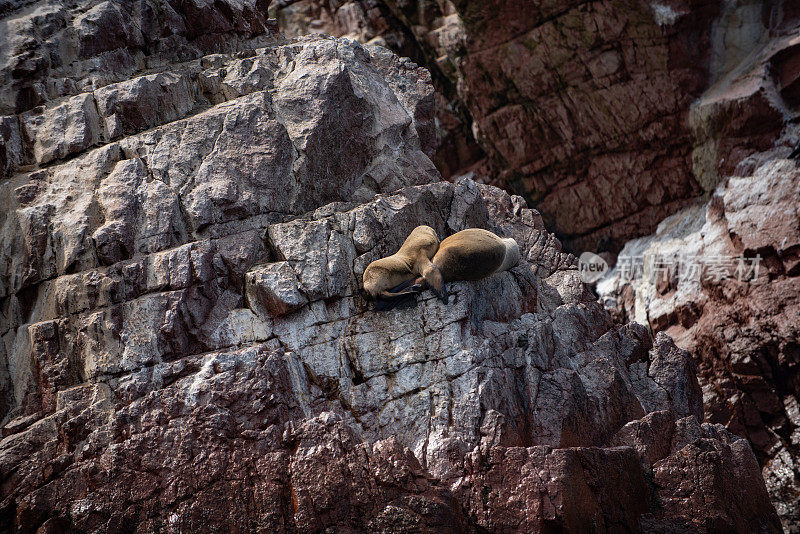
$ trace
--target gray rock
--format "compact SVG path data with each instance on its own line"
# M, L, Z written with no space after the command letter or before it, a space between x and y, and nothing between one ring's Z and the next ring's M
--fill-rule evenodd
M24 160L23 147L18 119L14 116L0 117L0 139L3 141L0 144L0 177L4 177L11 174L21 165Z
M648 371L649 374L660 388L665 391L675 412L681 416L694 416L699 420L703 420L702 392L696 376L697 366L690 353L675 346L674 341L661 331L656 337L651 358L652 362Z
M289 262L276 262L250 271L246 274L245 281L247 299L252 309L261 316L278 316L293 312L300 308L309 302L308 297L300 290L303 288Z
M662 396L670 396L683 415L704 415L697 400L697 386L679 377L696 364L708 421L724 423L729 430L750 440L761 464L764 478L788 531L797 524L800 470L787 451L795 450L794 436L800 434L800 418L795 416L798 391L795 357L799 329L796 318L800 307L798 272L800 173L793 162L784 158L791 149L780 147L746 158L735 175L719 186L708 204L688 208L661 222L656 233L627 243L619 256L617 265L596 287L607 308L622 321L635 320L674 337L675 345L659 332L658 354L648 370L661 390L652 392L652 407L663 402ZM663 269L646 268L635 278L628 267L630 257L661 261ZM694 354L694 362L679 354L685 349Z
M131 80L109 85L95 91L98 110L104 121L106 134L109 139L115 139L124 134L129 135L151 127L167 123L183 117L196 106L193 85L184 75L167 72L137 77Z
M43 164L84 150L102 140L103 135L100 126L100 121L93 96L87 93L75 96L46 107L36 108L20 115L22 130L32 148L33 157L36 163Z

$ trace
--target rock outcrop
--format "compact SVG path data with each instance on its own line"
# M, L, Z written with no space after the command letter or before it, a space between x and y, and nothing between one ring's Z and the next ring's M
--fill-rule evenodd
M467 173L489 182L494 176L484 150L475 140L470 111L459 96L457 68L454 63L456 57L463 54L464 27L455 7L448 1L441 2L427 1L399 3L380 0L346 1L305 0L284 0L276 3L276 14L281 31L290 38L313 34L325 34L355 40L361 43L383 46L426 67L431 73L435 89L438 148L432 158L437 168L445 178L451 179Z
M622 322L632 319L673 336L680 347L691 351L698 363L704 394L706 419L749 439L762 463L765 480L788 532L800 528L798 502L800 495L800 467L797 463L800 443L800 376L798 369L800 330L800 213L800 171L793 160L784 159L792 150L783 146L743 161L730 179L720 186L708 205L689 208L663 221L654 235L629 242L620 254L619 264L597 285L601 297ZM643 271L634 276L631 266L638 262Z
M749 0L734 2L581 1L545 2L534 0L484 2L419 0L411 2L302 0L281 11L281 25L294 32L324 32L384 44L407 55L409 50L433 72L441 102L440 137L445 140L470 138L462 134L465 124L488 157L488 164L474 168L482 154L466 150L467 141L444 145L441 150L462 163L484 179L525 196L542 214L549 229L556 232L570 250L619 250L625 240L651 233L662 219L712 192L743 158L771 147L787 121L796 115L796 41L800 33L800 13L794 3ZM446 155L440 155L436 166L449 169Z
M3 72L14 80L2 93L18 104L24 81L42 80L43 91L3 119L4 182L0 188L0 430L0 531L322 531L546 531L557 530L780 531L780 525L749 443L717 425L702 422L701 392L692 358L663 333L654 339L640 324L616 325L579 278L576 264L523 199L467 179L443 182L429 157L435 148L433 90L427 71L380 48L319 36L285 43L257 31L259 3L185 3L177 20L163 4L138 3L122 17L119 2L60 8L10 6L8 42L20 43ZM477 283L454 283L449 307L425 293L413 306L379 314L362 298L359 279L368 262L395 251L412 227L430 224L442 237L467 227L482 227L516 239L524 256L516 268ZM49 83L76 50L81 58L62 68L80 69L126 53L138 58L131 70L86 86ZM17 66L42 55L40 46L50 51L48 68L22 73ZM146 14L184 29L147 32L140 17ZM50 38L41 38L43 21L52 21ZM247 48L262 38L270 46Z

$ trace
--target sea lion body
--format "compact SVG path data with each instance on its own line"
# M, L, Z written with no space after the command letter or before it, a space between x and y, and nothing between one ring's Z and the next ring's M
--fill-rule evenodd
M433 268L424 268L422 274L427 284L443 302L447 303L447 294L445 283L455 281L470 281L479 280L498 272L506 271L519 263L520 255L518 244L511 238L502 238L487 230L474 228L461 231L443 240L431 262Z
M441 272L445 282L465 280L470 281L478 280L487 277L501 269L509 251L503 239L488 231L480 229L467 229L448 237L441 242L438 250L432 261Z
M373 298L391 298L405 293L398 292L388 293L391 289L413 280L421 275L423 269L431 264L431 260L439 248L439 240L434 229L428 226L422 225L415 228L409 235L396 253L390 256L376 260L368 265L364 272L363 279L363 286L366 292Z

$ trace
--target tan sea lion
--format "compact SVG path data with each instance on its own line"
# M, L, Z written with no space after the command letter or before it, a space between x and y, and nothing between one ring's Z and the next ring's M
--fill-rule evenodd
M514 267L519 262L520 254L518 245L513 238L502 238L484 229L473 228L461 231L444 239L441 243L430 264L423 265L421 274L427 284L445 304L449 300L445 282L478 280Z
M376 260L368 265L363 274L363 288L372 299L392 299L420 291L420 287L412 288L408 287L419 277L426 268L432 268L431 259L437 251L439 246L439 240L434 229L428 226L422 225L415 228L409 235L396 253L390 256Z

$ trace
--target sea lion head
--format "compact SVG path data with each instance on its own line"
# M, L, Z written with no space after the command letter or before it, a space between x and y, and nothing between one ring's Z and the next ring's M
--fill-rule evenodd
M446 303L447 305L449 296L441 271L436 265L429 261L421 270L421 277L424 281L424 285L420 279L413 285L417 288L420 289L427 285L445 305Z

